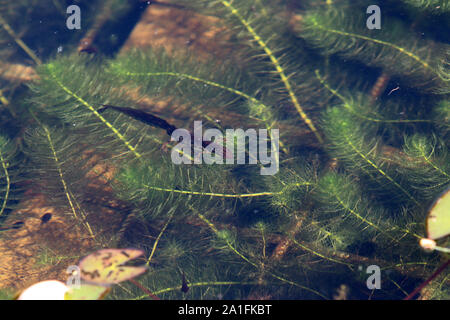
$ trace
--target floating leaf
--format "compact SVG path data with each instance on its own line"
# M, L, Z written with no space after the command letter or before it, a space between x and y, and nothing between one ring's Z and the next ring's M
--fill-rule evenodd
M109 292L110 288L102 286L89 284L84 284L78 287L73 287L65 293L64 300L100 300Z
M18 300L63 300L66 292L70 289L63 282L55 280L47 280L36 283L31 286L27 288L19 295Z
M436 200L432 206L427 219L427 230L429 239L437 239L445 236L450 234L450 188L445 191L441 197Z
M123 264L144 254L143 250L133 249L102 249L82 259L79 264L81 271L81 278L86 281L93 283L106 285L111 284L116 284L120 282L128 280L145 272L147 268L143 266L124 266Z

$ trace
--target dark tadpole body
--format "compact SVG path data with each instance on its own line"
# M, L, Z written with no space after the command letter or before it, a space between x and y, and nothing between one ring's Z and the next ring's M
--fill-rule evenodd
M104 106L97 111L100 113L104 112L107 109L112 109L123 113L127 115L148 125L160 128L166 130L167 134L171 135L177 128L166 121L150 113L141 110L130 108L124 107L120 107L109 105L101 105Z
M184 293L187 293L189 291L189 287L187 282L186 279L184 272L182 272L182 285L180 290Z
M41 225L46 223L52 218L52 214L51 213L47 213L42 216L41 217Z
M167 133L170 137L177 128L167 122L167 121L152 114L141 110L125 107L121 107L103 104L102 103L102 108L98 109L97 112L101 113L108 109L112 109L118 111L127 115L131 117L148 125L166 130ZM206 141L202 141L202 147L205 148L210 144L214 146L216 151L222 156L223 155L228 158L232 154L223 146L221 146L213 142ZM194 141L192 138L192 144ZM192 132L191 135L193 137Z
M87 46L82 48L79 50L79 55L81 55L81 53L92 54L96 55L98 52L98 51L95 47L91 46Z

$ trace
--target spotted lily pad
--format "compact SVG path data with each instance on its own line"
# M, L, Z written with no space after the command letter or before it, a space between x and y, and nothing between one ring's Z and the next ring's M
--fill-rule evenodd
M441 238L450 234L450 188L443 193L441 197L436 200L432 206L427 218L427 228L428 238L435 240Z
M125 263L144 254L143 250L133 249L102 249L85 257L80 261L79 266L81 273L81 278L89 283L103 285L116 284L120 282L125 281L144 273L147 269L145 266L124 266Z
M75 287L69 289L65 294L64 299L67 300L100 300L109 292L110 288L98 285L88 284L83 284L77 288Z

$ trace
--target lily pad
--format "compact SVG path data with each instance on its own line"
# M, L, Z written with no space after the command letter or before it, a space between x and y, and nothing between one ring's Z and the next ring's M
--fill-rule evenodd
M65 283L57 280L45 280L47 281L42 281L34 284L22 291L22 293L18 296L17 300L63 300L66 292L70 289Z
M449 188L435 201L431 208L427 218L427 228L428 238L435 240L441 238L450 234L450 188Z
M124 266L123 264L144 254L143 250L133 249L102 249L85 257L80 261L79 265L81 272L81 278L90 283L102 285L116 284L120 282L128 280L137 276L147 271L146 266Z
M77 288L73 287L65 293L64 300L99 300L103 298L110 290L110 288L98 285L87 284L83 284Z

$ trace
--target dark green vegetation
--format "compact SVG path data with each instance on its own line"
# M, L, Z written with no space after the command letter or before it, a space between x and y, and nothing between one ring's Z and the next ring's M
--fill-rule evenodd
M450 183L449 143L450 84L448 32L449 10L447 1L381 1L382 30L366 29L366 8L377 1L177 1L199 12L219 16L231 34L232 50L227 60L197 61L189 53L169 57L164 52L142 51L107 59L100 55L78 54L67 49L54 60L44 48L37 68L40 78L25 89L7 81L1 83L2 94L1 190L2 216L6 215L20 197L20 180L25 180L51 196L54 204L66 209L95 240L98 246L143 248L151 271L137 280L160 298L214 299L218 298L331 299L342 284L349 288L348 299L399 299L405 297L444 261L439 253L428 254L419 248L418 240L425 235L425 222L428 206ZM139 108L129 93L133 89L157 102L172 99L190 111L179 119L168 110L158 116L177 121L177 127L191 128L193 120L201 120L211 128L280 128L280 171L274 176L260 176L257 165L173 165L161 146L167 139L166 133L113 111L97 112L102 104ZM96 213L91 206L92 198L103 194L89 192L92 180L85 175L97 164L113 166L117 173L109 181L115 196L128 204L131 209L123 212L123 224L119 233L106 234L90 228L88 221ZM147 295L131 283L114 288L110 298L145 299ZM450 299L448 277L441 276L434 282L428 294L428 299ZM2 29L0 43L12 43L10 50L1 51L2 61L14 62L22 51ZM381 267L381 290L368 290L366 268L374 264ZM9 2L0 1L0 13L5 20L14 21ZM189 286L187 293L181 291L183 273ZM76 48L76 39L67 43L68 48ZM33 1L14 1L25 7ZM36 15L41 11L31 9L27 14ZM58 9L48 3L48 12ZM97 154L96 162L86 155ZM92 15L97 11L85 9Z

